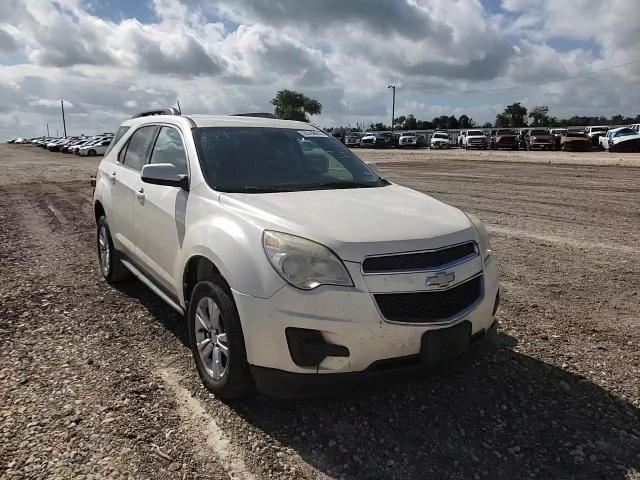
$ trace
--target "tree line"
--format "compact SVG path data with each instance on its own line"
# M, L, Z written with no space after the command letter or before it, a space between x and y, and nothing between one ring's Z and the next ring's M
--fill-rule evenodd
M497 114L495 124L496 127L508 127L515 128L528 126L535 127L564 127L575 126L612 125L626 125L636 123L640 123L640 114L634 117L619 115L615 115L611 117L597 116L581 116L575 115L568 118L560 118L549 115L549 106L546 105L536 106L529 110L519 102L508 105L502 113Z
M558 127L600 125L620 125L640 123L640 115L633 117L617 115L611 117L595 116L573 116L569 118L559 118L549 115L549 109L548 105L534 106L529 110L518 101L505 107L504 111L497 114L494 124L488 122L479 126L470 116L463 114L458 117L442 115L431 120L419 120L412 114L397 117L393 119L393 128L403 130L462 129L478 127L484 128L497 127L519 128L528 126L535 127ZM308 115L319 115L322 111L322 106L318 100L307 97L301 93L285 89L278 92L271 102L274 107L276 118L304 121L309 122ZM391 127L381 122L374 123L358 123L355 128L346 128L340 127L341 130L378 131L391 131Z

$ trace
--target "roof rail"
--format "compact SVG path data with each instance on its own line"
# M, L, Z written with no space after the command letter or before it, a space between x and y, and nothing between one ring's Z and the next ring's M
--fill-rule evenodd
M254 113L241 113L233 114L232 116L253 117L273 119L274 119L278 118L273 114L271 113L267 113L258 112Z
M165 109L159 109L144 111L137 114L131 118L136 118L155 115L180 115L180 112L176 108L170 107Z

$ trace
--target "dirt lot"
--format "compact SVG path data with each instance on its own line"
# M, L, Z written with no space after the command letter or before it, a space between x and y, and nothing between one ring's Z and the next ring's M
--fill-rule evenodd
M479 479L512 478L640 479L640 168L587 166L506 162L543 158L488 152L361 152L364 159L392 159L380 169L390 179L472 212L487 222L501 270L503 302L499 317L501 330L494 349L483 358L438 376L404 381L339 399L287 404L263 398L227 407L201 388L188 350L184 322L135 280L115 290L101 279L96 259L88 177L97 161L43 151L32 146L0 146L0 478L212 478Z

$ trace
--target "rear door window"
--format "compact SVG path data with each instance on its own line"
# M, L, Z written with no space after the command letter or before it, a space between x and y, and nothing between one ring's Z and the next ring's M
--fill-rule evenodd
M129 141L123 160L124 165L135 170L139 171L147 162L151 148L157 135L159 127L157 126L145 126L134 132Z
M122 137L130 128L129 126L121 126L118 130L116 134L109 145L105 153L105 155L109 153L111 149L115 146Z

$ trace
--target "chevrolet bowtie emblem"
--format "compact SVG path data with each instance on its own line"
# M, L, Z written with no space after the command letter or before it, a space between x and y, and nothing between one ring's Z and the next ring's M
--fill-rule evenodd
M441 272L431 276L427 276L425 284L427 286L437 286L441 288L446 287L452 283L455 279L455 273L451 272Z

